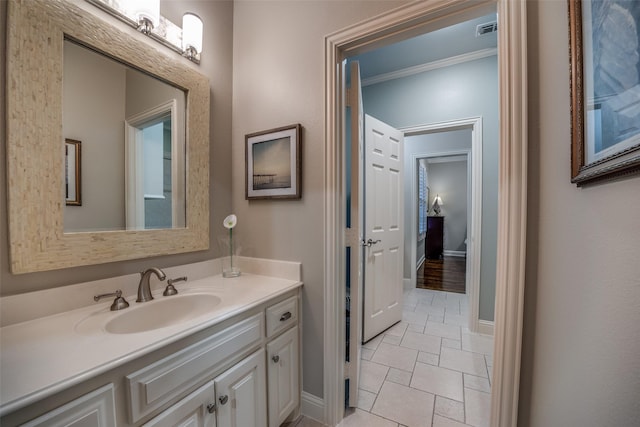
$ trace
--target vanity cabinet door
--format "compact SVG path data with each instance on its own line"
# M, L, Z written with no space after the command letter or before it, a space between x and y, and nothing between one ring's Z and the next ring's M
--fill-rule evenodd
M300 392L299 387L299 364L298 360L299 350L298 327L296 326L271 342L267 346L268 386L269 410L269 427L279 427L298 405Z
M214 379L215 384L218 427L267 427L266 398L265 392L266 388L265 357L264 349L260 349Z
M111 383L103 387L74 400L23 425L23 427L116 427L114 399L114 388Z
M215 391L213 381L210 381L144 425L144 427L215 427Z

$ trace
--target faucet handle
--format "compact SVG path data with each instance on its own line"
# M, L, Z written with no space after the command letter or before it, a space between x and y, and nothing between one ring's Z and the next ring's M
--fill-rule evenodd
M115 296L116 297L113 303L110 308L111 311L115 311L127 308L129 304L123 296L122 298L122 291L119 289L112 293L101 294L94 296L94 301L98 302L99 300L103 298Z
M178 292L174 286L173 285L174 283L182 281L187 281L187 276L183 276L173 279L168 279L167 282L168 283L163 294L163 296L169 296L177 294Z

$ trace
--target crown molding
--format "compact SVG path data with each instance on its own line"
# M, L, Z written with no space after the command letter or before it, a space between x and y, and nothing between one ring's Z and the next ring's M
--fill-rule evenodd
M381 74L368 78L362 80L362 85L363 87L413 75L437 69L459 64L484 58L497 55L497 48L488 48L465 54L454 56L440 60L435 61L410 67L387 73Z

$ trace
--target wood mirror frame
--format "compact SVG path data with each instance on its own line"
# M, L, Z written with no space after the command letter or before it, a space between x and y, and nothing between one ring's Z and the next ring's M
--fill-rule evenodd
M193 69L170 57L75 5L64 1L36 0L11 0L8 5L7 89L7 149L9 233L11 270L14 274L52 270L209 249L209 84L207 78ZM63 42L66 36L119 61L153 75L187 92L186 115L187 130L186 135L186 228L67 233L63 232L63 157L62 106Z

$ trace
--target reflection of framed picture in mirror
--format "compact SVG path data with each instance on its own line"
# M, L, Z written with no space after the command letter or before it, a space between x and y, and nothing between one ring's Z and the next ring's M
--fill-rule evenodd
M568 0L569 7L572 128L572 181L578 185L640 172L640 107L638 103L640 96L640 2L619 0Z
M266 131L254 133L246 135L245 159L246 163L246 199L271 199L275 198L288 199L301 199L301 125L297 124Z
M65 139L65 197L66 205L77 206L82 206L81 191L81 141L70 139Z

